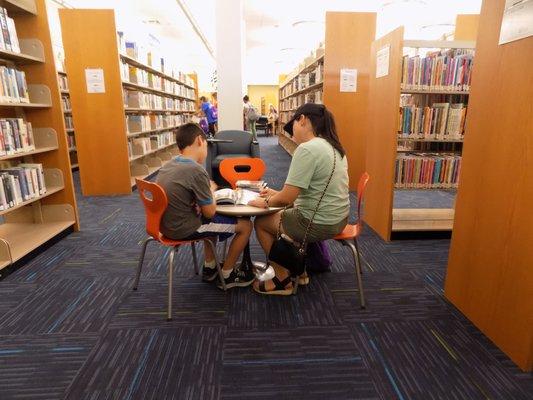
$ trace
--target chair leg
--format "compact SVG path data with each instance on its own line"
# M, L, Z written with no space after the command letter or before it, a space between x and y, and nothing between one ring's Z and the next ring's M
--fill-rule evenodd
M211 248L213 252L215 257L215 261L220 281L222 282L223 290L226 291L226 286L224 278L222 273L222 269L219 261L217 253L216 244L209 240L205 241L208 243Z
M357 238L355 238L353 239L354 243L357 253L357 255L360 267L360 272L362 276L363 274L363 265L361 261L360 254L360 250L358 246Z
M172 319L172 302L173 280L173 267L174 253L178 250L179 246L175 246L177 247L171 249L171 251L169 255L168 270L168 296L167 317L167 321L171 321Z
M143 263L146 251L147 246L149 242L154 240L152 237L145 239L143 243L141 253L138 264L135 281L134 280L133 290L137 290L140 278Z
M362 282L361 269L360 264L360 260L358 251L355 245L349 242L346 242L346 245L348 245L352 251L353 256L355 265L356 275L357 278L361 307L363 309L367 308L366 307Z
M223 254L222 259L225 260L226 258L227 250L227 246L229 238L224 241L223 252Z
M196 251L195 242L192 242L191 244L191 248L193 261L195 273L197 276L199 273L199 268L197 259L197 255Z

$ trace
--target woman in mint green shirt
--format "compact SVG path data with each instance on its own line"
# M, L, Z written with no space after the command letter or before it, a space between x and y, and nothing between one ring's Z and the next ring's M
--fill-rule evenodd
M350 207L347 162L344 150L337 135L333 115L324 105L308 103L298 109L291 120L283 128L299 143L292 160L284 187L280 192L268 188L261 193L261 197L252 201L250 205L260 207L295 206L281 212L257 218L255 222L256 235L265 253L269 254L272 245L276 238L280 217L282 232L298 243L303 241L306 229L331 175L331 180L312 222L307 238L308 243L332 238L342 231L346 225ZM263 283L255 282L254 289L263 294L288 295L292 293L292 284L287 270L275 264L276 277ZM307 284L310 279L306 276L301 276L299 284Z

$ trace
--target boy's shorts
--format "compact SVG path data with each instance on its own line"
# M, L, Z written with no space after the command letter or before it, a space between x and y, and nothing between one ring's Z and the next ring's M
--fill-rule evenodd
M208 238L213 237L218 237L221 242L231 237L235 232L237 222L237 218L233 217L215 214L215 215L212 219L208 219L202 216L202 225L198 228L196 232L182 240L191 240Z

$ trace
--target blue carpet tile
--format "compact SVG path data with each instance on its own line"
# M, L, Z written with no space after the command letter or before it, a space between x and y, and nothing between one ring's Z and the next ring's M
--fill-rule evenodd
M361 311L351 254L338 243L328 243L334 259L332 272L313 277L309 286L301 289L296 297L272 297L256 295L251 289L235 289L225 294L193 273L191 250L183 247L176 256L174 268L173 321L166 321L168 251L150 243L138 292L131 291L141 243L145 237L144 214L138 195L107 197L83 197L80 191L78 173L74 174L82 231L67 236L0 282L0 399L103 399L205 400L329 399L499 399L520 400L533 399L533 375L521 371L443 297L449 240L437 240L384 242L368 228L360 240L364 271L363 277L368 308ZM260 138L262 155L269 167L265 178L271 187L281 188L291 160L272 138ZM413 192L400 191L394 200L397 206L450 206L455 193L424 191L422 198ZM251 242L253 259L264 260L264 256L254 236Z

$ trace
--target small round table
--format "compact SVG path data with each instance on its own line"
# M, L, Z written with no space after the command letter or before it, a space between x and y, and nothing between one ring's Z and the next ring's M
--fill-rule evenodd
M217 205L216 212L221 215L237 217L253 217L272 214L284 209L280 207L261 208L245 205ZM249 240L243 252L243 257L239 268L252 270L259 280L267 280L272 279L275 275L274 268L264 263L258 262L253 262L250 251L250 244Z

